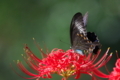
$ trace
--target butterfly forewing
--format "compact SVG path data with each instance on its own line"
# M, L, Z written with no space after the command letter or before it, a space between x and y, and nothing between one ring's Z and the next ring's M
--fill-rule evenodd
M75 40L78 35L76 34L83 33L85 36L86 34L86 30L84 26L83 19L83 17L81 13L76 13L73 17L71 22L70 29L70 34L71 44L73 45L74 38Z

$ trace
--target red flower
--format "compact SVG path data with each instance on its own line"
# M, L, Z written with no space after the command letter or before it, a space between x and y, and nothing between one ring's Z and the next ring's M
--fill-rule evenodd
M88 54L88 53L84 55L79 54L70 49L70 50L65 51L61 49L56 49L56 48L52 50L49 54L45 54L40 47L39 49L41 53L44 58L42 59L40 59L34 55L34 53L29 49L27 45L25 47L25 52L26 54L24 58L26 62L34 72L34 73L31 72L26 69L22 63L19 60L17 64L21 71L30 76L33 76L30 78L25 78L28 79L35 79L39 80L39 78L52 78L51 74L55 74L55 73L63 77L62 80L67 80L70 76L75 75L76 75L76 79L80 78L80 74L87 74L91 76L92 76L93 80L97 79L94 77L96 76L104 78L108 78L110 76L108 75L107 75L98 70L99 68L103 66L108 62L111 57L111 55L107 56L109 49L108 47L108 49L101 59L97 62L96 61L96 60L98 57L100 53L100 50L99 50L97 55L94 55L91 53Z
M115 63L116 67L114 67L112 72L111 72L109 80L120 80L120 58L116 61L116 65Z

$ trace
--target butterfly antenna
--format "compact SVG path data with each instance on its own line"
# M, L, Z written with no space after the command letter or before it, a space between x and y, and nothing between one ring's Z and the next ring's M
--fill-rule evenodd
M59 41L68 45L70 45L70 44L65 42L61 40Z

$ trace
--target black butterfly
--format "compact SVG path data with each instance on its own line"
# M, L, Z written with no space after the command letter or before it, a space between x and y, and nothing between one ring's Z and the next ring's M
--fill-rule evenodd
M86 27L88 17L88 13L86 13L83 17L82 14L79 12L75 14L72 19L70 27L70 36L71 44L71 48L78 53L82 54L83 55L85 51L89 53L93 52L94 53L96 54L98 50L99 50L101 45L100 44L98 39L97 38L97 37L94 32L87 32Z

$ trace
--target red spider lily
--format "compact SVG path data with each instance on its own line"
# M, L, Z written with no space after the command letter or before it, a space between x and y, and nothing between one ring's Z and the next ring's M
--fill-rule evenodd
M120 80L120 58L116 61L116 65L115 63L116 67L114 67L112 72L111 72L109 80Z
M108 78L110 76L108 75L107 75L98 70L100 68L106 64L110 59L112 55L111 53L109 56L107 55L109 50L109 47L108 49L101 59L96 62L96 60L98 57L101 51L100 49L97 54L98 55L94 55L91 53L88 54L88 53L84 55L79 54L70 49L70 50L65 51L61 49L56 49L56 48L52 50L49 54L45 54L40 47L39 49L43 57L43 59L40 59L36 56L34 54L28 47L26 44L25 48L25 52L26 54L24 58L26 62L34 72L34 73L31 72L26 69L23 64L19 61L18 60L17 64L21 71L30 76L33 76L30 78L25 78L28 79L35 79L39 80L39 78L52 78L51 74L55 74L55 73L63 77L62 80L68 80L69 77L73 75L76 75L75 79L76 79L80 78L80 74L87 74L91 76L93 80L97 80L96 79L95 75L96 76L104 78Z

